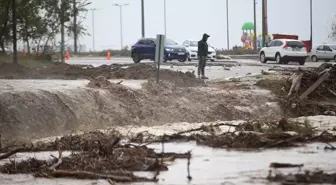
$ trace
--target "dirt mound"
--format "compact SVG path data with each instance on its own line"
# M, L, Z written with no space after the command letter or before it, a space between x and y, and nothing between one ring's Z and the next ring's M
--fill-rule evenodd
M0 63L0 74L3 78L7 79L11 79L15 77L16 76L23 76L28 74L29 73L29 69L23 66L18 64L6 63Z
M118 67L120 68L114 68L113 71L108 78L134 79L154 79L157 77L157 73L155 65L141 64L136 64L130 66L126 68ZM176 84L178 85L191 86L200 85L204 84L204 80L197 79L193 73L189 72L174 71L166 69L160 69L160 79L162 80L166 80L171 81Z
M63 63L56 63L52 65L48 65L37 68L28 68L18 65L4 63L0 65L0 78L25 79L87 79L96 78L101 75L107 79L147 79L156 78L157 74L156 69L154 65L144 64L136 64L124 67L120 65L103 65L95 68L91 66L83 66L71 65ZM173 71L166 69L160 69L160 80L168 80L173 82L179 85L191 86L200 85L204 84L204 80L196 79L194 74L188 72L184 73L179 71Z

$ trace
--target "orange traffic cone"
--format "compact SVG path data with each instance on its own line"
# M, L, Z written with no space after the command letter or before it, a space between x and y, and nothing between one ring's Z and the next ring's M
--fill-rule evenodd
M110 60L111 58L110 51L108 51L107 54L107 60Z
M66 50L66 52L65 59L68 60L70 59L70 56L68 50Z

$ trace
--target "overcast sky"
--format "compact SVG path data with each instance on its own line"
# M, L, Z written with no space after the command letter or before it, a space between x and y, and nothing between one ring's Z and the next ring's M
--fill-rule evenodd
M181 44L185 39L196 40L200 40L203 33L207 33L211 36L208 43L216 48L226 48L227 44L226 33L226 0L166 0L167 4L167 36ZM111 5L114 3L130 3L123 8L123 44L129 46L135 43L141 36L141 0L92 0L92 4L87 8L96 8L101 10L95 11L95 46L96 50L106 49L111 48L116 49L120 48L120 16L119 8ZM309 0L268 0L268 17L269 33L297 34L301 40L308 40L310 36ZM336 14L336 0L313 0L313 42L316 44L324 42L328 42L328 35L330 31L330 25ZM229 19L230 47L237 45L241 45L240 38L242 33L241 28L244 22L253 22L253 0L229 0ZM145 0L145 29L146 37L155 37L157 34L164 33L164 0ZM257 33L261 32L261 0L257 0ZM90 10L85 16L84 25L92 35L92 15ZM85 44L88 50L92 49L92 36L85 36L79 39L80 44Z

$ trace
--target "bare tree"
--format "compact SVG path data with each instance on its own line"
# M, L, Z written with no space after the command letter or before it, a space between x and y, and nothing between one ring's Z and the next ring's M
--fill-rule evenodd
M335 16L331 24L331 32L329 36L329 38L333 39L331 40L336 40L336 16Z

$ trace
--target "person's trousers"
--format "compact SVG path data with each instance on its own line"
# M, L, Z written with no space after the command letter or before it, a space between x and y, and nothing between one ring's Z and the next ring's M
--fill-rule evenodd
M199 56L198 72L198 76L201 76L199 75L204 76L205 74L205 69L207 58L207 56Z

